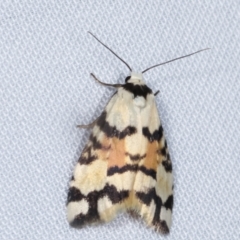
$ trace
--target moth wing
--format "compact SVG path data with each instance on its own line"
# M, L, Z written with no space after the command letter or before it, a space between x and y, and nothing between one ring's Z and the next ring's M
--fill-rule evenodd
M130 136L135 134L137 130L134 126L136 123L136 114L132 108L132 94L126 94L123 89L119 89L117 93L111 99L107 105L105 111L102 113L94 127L88 143L85 147L75 168L73 176L70 182L70 186L67 203L67 218L71 225L77 227L89 222L104 221L110 221L120 211L125 210L130 204L130 190L132 190L136 172L125 169L127 157L125 151L126 141L132 141ZM130 118L132 123L129 125ZM123 173L127 171L127 175Z
M128 209L133 209L140 214L147 224L156 230L163 233L168 233L171 223L171 216L173 201L173 184L171 163L165 139L163 135L163 131L158 114L153 94L148 94L147 98L139 97L133 99L132 94L120 88L110 101L94 127L88 143L84 149L75 169L70 186L68 197L67 210L68 221L74 226L80 226L87 222L108 221L115 217L118 212Z
M143 125L142 130L143 140L141 141L143 150L142 155L145 152L144 158L139 162L139 170L137 173L134 186L136 197L141 203L139 210L140 214L147 224L147 225L164 234L168 233L171 225L173 201L173 185L172 166L165 138L155 102L150 94L148 101L147 107L141 112ZM151 116L150 118L146 118L146 116Z

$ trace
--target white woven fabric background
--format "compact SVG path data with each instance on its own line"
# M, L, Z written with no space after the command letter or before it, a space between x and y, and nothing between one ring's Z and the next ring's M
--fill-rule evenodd
M62 1L41 0L29 1L5 1L0 2L0 155L0 239L8 240L13 239L54 239L89 239L174 239L179 240L192 239L196 240L209 239L240 239L240 56L240 0L186 1L127 0L123 1ZM70 228L66 220L66 211L65 206L69 181L75 164L89 136L89 131L76 129L76 124L86 124L98 117L115 90L98 85L89 75L93 71L101 80L110 83L122 83L129 72L125 65L116 58L87 33L89 29L124 59L138 72L152 65L185 55L203 48L210 47L209 51L156 68L144 74L145 80L154 91L160 90L157 100L158 106L173 162L175 186L175 199L173 213L173 224L170 236L164 237L145 227L142 221L130 218L127 214L122 214L111 223L94 227L87 226L81 229Z

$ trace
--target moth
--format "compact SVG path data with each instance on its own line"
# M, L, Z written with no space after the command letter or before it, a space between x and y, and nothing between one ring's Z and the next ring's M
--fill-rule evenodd
M91 73L91 75L95 80L104 85L113 87L117 89L99 118L89 125L78 125L82 128L93 128L89 140L84 149L76 166L72 177L70 183L67 202L67 219L71 226L76 227L80 227L88 223L107 222L115 218L117 213L125 211L133 211L140 215L147 225L155 230L164 234L169 233L172 220L173 198L173 182L172 165L166 141L155 101L155 97L159 91L154 93L145 83L143 79L143 73L155 67L165 64L184 57L177 58L164 63L158 64L146 69L140 73L135 73L129 65L95 36L89 32L96 40L109 50L127 66L131 72L130 76L126 77L124 84L110 84L104 83L97 79L95 75ZM194 53L184 56L186 57L207 49L203 49Z

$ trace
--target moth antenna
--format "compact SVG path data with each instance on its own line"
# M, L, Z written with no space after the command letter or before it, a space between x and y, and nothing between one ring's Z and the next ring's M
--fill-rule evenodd
M177 60L188 57L190 56L206 50L208 50L211 48L205 48L207 49L203 49L187 55L176 58L162 63L152 66L148 68L143 71L142 70L142 74L153 68L158 67L158 66L166 64L174 61Z
M131 72L132 72L132 68L121 58L112 50L102 42L93 34L89 31L87 32L92 35L95 39L105 47L111 52L120 60L128 67Z

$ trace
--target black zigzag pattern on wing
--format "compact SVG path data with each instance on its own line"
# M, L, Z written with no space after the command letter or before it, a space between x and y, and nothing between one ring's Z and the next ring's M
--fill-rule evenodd
M170 172L171 174L172 170L172 165L169 154L167 154L167 159L164 161L162 161L162 164L166 172Z
M172 212L173 204L173 195L170 195L163 205L164 205L166 209L170 209Z
M69 224L74 227L79 227L86 223L91 223L100 220L99 214L97 208L98 200L106 196L110 199L113 204L119 203L125 199L129 196L129 191L123 190L118 192L115 186L106 184L104 188L102 190L98 191L93 191L86 195L83 195L80 190L74 187L70 187L68 194L67 204L71 202L82 201L80 200L84 199L88 202L89 206L89 209L86 215L81 213L75 217L75 219Z
M91 144L90 146L86 146L83 151L78 161L81 164L86 164L86 165L91 163L92 162L98 158L96 157L98 156L94 155L93 151L92 153L93 147Z
M142 134L151 142L156 141L160 141L163 136L163 129L161 125L160 124L159 129L156 130L152 133L151 134L148 127L143 127L142 130Z
M107 146L103 146L97 139L95 136L94 137L92 133L90 136L89 142L90 140L92 143L92 147L95 151L95 149L100 149L104 151L107 151L111 149L111 145Z
M170 156L167 150L167 143L165 139L164 144L164 145L161 150L160 148L157 152L160 156L164 156L164 160L162 162L163 168L164 166L165 171L171 173L172 171L172 165L171 161Z
M156 192L155 188L151 188L147 193L143 192L136 192L136 195L138 199L148 206L149 206L152 200L153 200L156 206L156 208L152 222L153 226L157 229L156 230L161 232L165 234L169 233L169 229L165 221L164 221L160 219L160 215L161 207L163 206L167 209L168 209L172 210L173 204L173 197L172 195L170 196L169 197L165 203L163 203L161 199L156 193Z
M134 155L129 153L125 153L126 156L130 156L129 157L132 161L137 162L145 158L146 156L146 154L140 155L141 154L136 154Z
M120 139L124 139L127 136L129 136L136 133L137 131L136 127L132 126L130 126L126 127L123 131L119 131L116 127L117 126L110 126L108 122L107 123L106 118L107 114L106 111L104 111L99 118L97 122L97 124L100 128L106 135L108 137L116 137Z
M103 151L109 151L111 149L111 145L107 146L103 146L93 135L94 134L91 134L89 139L90 145L85 147L81 155L81 156L78 161L81 164L86 164L86 165L91 163L92 162L97 159L97 157L92 150L101 149Z
M123 173L129 171L135 172L140 171L147 175L147 176L151 176L154 179L156 179L156 171L152 169L148 169L144 166L140 166L137 164L132 164L134 165L128 164L127 164L122 167L115 166L108 169L107 174L109 176L114 175L116 173Z

